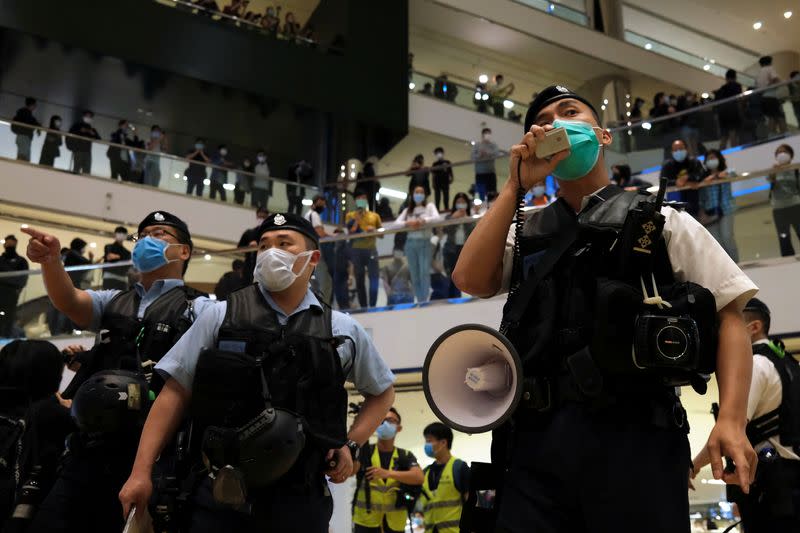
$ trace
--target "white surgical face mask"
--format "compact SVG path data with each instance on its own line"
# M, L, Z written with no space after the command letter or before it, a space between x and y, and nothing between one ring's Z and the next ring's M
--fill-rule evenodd
M483 135L483 140L486 141L490 141L491 139L491 134L487 134L489 133Z
M254 277L260 285L270 292L280 292L289 288L309 264L313 253L312 251L307 251L297 255L287 251L277 248L271 248L257 255L256 265L254 271ZM296 274L293 270L296 261L303 257L307 257L306 262L300 272Z
M436 159L438 160L442 160L444 156L444 154L439 152L438 151L435 155Z
M791 155L787 152L779 152L776 156L776 160L778 164L783 165L788 164L791 160L792 159Z
M710 170L716 170L719 166L719 160L717 159L707 159L705 163L706 168Z
M262 155L258 155L257 158L258 162L260 162L262 163L266 161L266 156Z
M224 148L221 148L219 152L221 156L226 156L228 152L228 150Z
M126 240L127 238L127 234L125 233L120 233L115 233L115 237L116 241L120 243Z
M85 116L84 119L83 119L86 124L91 124L92 122L92 117L90 116Z

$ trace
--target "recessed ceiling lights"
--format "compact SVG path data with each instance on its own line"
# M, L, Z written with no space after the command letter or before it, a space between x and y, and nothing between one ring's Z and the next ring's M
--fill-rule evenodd
M709 94L708 92L703 92L701 95L702 98L707 99L708 99L710 95Z
M753 25L753 29L755 30L759 30L762 28L763 24L761 21L756 21Z
M651 50L652 48L652 44L650 43L646 43L644 47L647 50Z
M783 15L785 19L788 19L792 17L793 13L792 11L785 11Z
M705 71L709 71L711 67L711 65L710 64L706 64L703 66L703 70Z
M484 74L481 74L478 79L479 83L480 83L484 84L488 82L488 75Z

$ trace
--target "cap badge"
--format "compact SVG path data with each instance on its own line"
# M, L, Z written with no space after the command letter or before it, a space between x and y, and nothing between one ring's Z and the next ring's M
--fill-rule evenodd
M274 224L277 226L281 226L285 224L287 222L285 217L281 214L277 214L274 218Z
M154 214L154 218L156 221L163 222L165 219L164 215L159 212L157 212Z
M562 86L558 85L557 87L556 85L556 90L557 90L562 93L567 93L571 92L566 88Z

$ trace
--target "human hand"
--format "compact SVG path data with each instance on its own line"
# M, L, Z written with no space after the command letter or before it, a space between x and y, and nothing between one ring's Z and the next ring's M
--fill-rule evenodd
M346 445L338 449L330 449L326 456L326 463L336 458L336 466L326 471L325 474L329 476L332 482L338 484L342 483L353 474L353 463L351 454L349 449Z
M133 505L140 510L146 509L153 491L153 487L150 475L139 474L134 471L126 482L119 493L119 499L122 505L123 513L123 517L127 518Z
M509 183L513 183L515 190L520 184L524 190L528 190L538 183L542 181L553 172L558 163L570 155L570 150L564 150L544 159L537 158L535 154L537 144L544 140L546 131L553 129L550 124L543 127L532 125L529 132L525 134L519 144L512 146L511 150ZM517 173L518 163L521 159L520 171L521 175Z
M696 477L696 473L693 468L689 468L688 473L688 488L691 490L696 490L696 488L694 485L693 481Z
M750 485L755 477L758 460L757 456L746 436L744 424L720 417L714 427L709 437L707 446L714 479L722 479L728 484L736 484L740 486L745 494L749 494ZM733 472L725 472L723 464L723 456L731 457L737 469Z
M90 249L87 254L90 261L93 261L94 259L94 254Z
M376 231L376 227L373 225L367 225L369 226L364 226L363 229L366 232L372 232Z
M80 369L81 365L80 361L77 361L75 356L86 351L86 349L84 346L75 344L76 345L70 345L65 348L61 351L62 355L66 356L67 361L66 364L68 368L74 372L76 372Z
M31 237L28 244L26 254L31 261L41 264L49 263L55 261L60 261L61 257L61 245L58 239L53 236L29 227L20 230Z
M388 470L378 467L369 467L366 472L366 476L368 480L384 480L390 477L389 474L390 472Z
M407 227L416 229L420 227L424 224L421 220L417 219L407 220L406 225Z
M115 261L119 260L121 256L118 254L113 253L109 253L107 254L106 255L106 260L109 261Z
M56 395L59 404L68 409L71 409L72 403L72 399L64 399L61 395L61 394L57 392Z

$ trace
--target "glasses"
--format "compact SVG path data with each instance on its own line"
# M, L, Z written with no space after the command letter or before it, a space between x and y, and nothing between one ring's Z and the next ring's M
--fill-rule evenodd
M175 235L163 229L155 229L151 231L144 231L139 233L133 237L134 243L149 236L156 239L165 240L166 236L172 236L175 240L180 242L180 239Z

